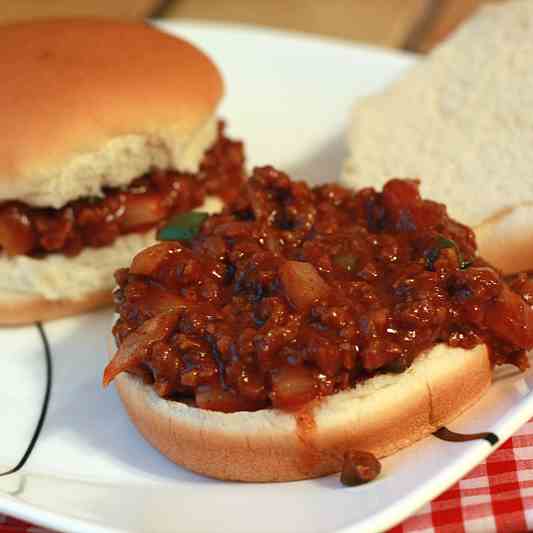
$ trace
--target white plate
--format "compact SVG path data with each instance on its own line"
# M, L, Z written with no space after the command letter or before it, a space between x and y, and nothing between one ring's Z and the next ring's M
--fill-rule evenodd
M282 532L380 531L395 524L457 480L492 450L486 441L452 444L431 437L383 462L381 478L363 487L344 488L335 476L309 481L280 484L244 484L219 482L196 476L171 464L141 439L123 411L113 388L103 391L99 385L105 357L105 340L110 325L111 311L46 324L45 329L53 352L54 378L50 409L42 434L23 472L0 479L0 511L63 531L111 531L267 533ZM227 96L221 113L229 119L231 133L245 139L251 164L276 164L301 179L333 179L338 175L343 154L343 131L354 98L383 86L414 60L406 55L301 36L247 28L185 23L166 23L163 28L186 37L206 50L217 61L226 78ZM28 440L37 417L44 388L43 347L36 327L0 330L0 342L3 352L0 362L0 464L6 469L16 463ZM522 375L512 373L499 378L481 403L452 425L452 429L469 432L493 430L503 441L533 414L533 372Z

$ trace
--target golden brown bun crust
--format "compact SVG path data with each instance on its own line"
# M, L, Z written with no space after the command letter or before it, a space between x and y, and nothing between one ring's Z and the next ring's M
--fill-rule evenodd
M4 298L0 303L0 325L20 325L29 324L38 321L46 321L53 320L86 312L105 306L111 305L112 301L112 293L108 290L103 290L90 293L79 300L48 300L38 296L17 296Z
M175 138L187 138L211 117L222 94L222 80L215 66L203 53L188 43L159 31L146 24L101 19L75 19L28 22L0 26L0 40L2 47L0 101L3 111L0 116L0 189L9 189L21 179L37 181L76 155L94 152L111 139L128 134L148 134L172 131Z
M227 414L204 410L159 398L150 386L143 385L141 380L129 374L121 374L116 378L117 389L130 417L141 433L151 444L174 462L200 474L227 480L256 481L288 481L322 476L340 471L344 453L349 449L369 451L380 457L391 454L430 434L471 406L484 394L491 381L491 368L486 347L481 345L472 350L453 349L444 345L438 345L427 353L419 356L411 368L402 374L378 376L354 389L331 396L297 414L271 410ZM315 429L308 423L314 420ZM300 417L300 426L295 422Z

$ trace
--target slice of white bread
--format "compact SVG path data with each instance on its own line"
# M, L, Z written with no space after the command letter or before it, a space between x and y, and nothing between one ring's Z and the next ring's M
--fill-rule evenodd
M533 1L519 0L485 7L436 50L409 70L403 78L390 85L383 93L371 96L356 105L349 134L350 155L344 167L343 182L353 187L373 186L379 188L392 176L421 178L421 195L446 204L452 217L475 228L481 255L507 272L533 267L533 253L524 254L524 248L533 245L533 211L529 204L533 199ZM514 207L525 205L519 214L514 213Z

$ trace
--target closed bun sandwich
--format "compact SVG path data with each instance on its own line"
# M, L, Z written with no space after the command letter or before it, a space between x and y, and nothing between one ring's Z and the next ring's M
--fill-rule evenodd
M0 76L0 131L2 135L0 154L0 324L17 324L62 317L110 303L114 269L128 262L134 254L154 241L156 229L173 215L200 207L208 199L215 208L235 190L243 177L242 145L226 138L215 111L223 93L222 77L210 59L194 46L145 24L93 19L75 19L8 24L0 27Z
M406 71L405 75L378 93L356 103L348 140L350 155L344 169L343 183L353 187L380 186L391 176L420 177L422 195L446 204L452 216L474 228L481 255L507 274L533 268L533 154L531 147L533 140L533 1L517 0L484 7L445 42Z
M533 283L523 277L509 287L494 268L477 255L473 231L449 217L443 205L420 198L416 181L391 179L380 193L371 187L355 192L333 184L311 188L270 167L256 169L237 199L220 214L200 220L188 239L162 241L136 254L130 266L117 271L116 313L110 357L103 379L105 386L114 380L128 414L143 436L171 460L197 473L221 479L248 481L281 481L311 478L339 471L347 454L354 450L384 457L430 434L473 405L490 386L493 365L510 364L524 370L528 365L526 350L533 346L533 310L524 302L533 296Z

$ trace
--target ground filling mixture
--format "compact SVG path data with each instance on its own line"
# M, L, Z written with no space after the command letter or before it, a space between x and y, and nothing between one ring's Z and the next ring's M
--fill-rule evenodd
M472 348L482 342L488 345L493 364L511 363L522 369L528 366L525 350L533 347L533 311L527 303L533 299L533 283L522 277L511 290L495 269L476 256L475 236L470 229L448 217L444 205L420 199L417 181L390 180L380 193L368 187L356 193L334 184L311 188L270 167L257 168L236 199L223 213L198 221L198 233L188 240L163 242L138 253L129 268L117 271L116 309L120 316L113 331L119 349L104 373L105 384L123 370L139 375L163 397L190 402L198 407L227 412L275 407L292 409L316 398L347 389L380 372L403 372L416 356L440 341L454 347Z
M69 203L61 209L37 208L15 201L0 202L0 247L8 256L27 255L37 257L52 253L61 253L68 256L76 256L86 247L100 247L112 244L119 235L135 232L144 232L163 223L173 214L188 211L202 205L207 195L217 195L227 202L234 197L245 177L243 143L229 140L224 134L224 124L220 121L217 140L206 152L200 164L199 171L195 174L166 171L155 171L135 179L127 188L106 188L102 197L81 199Z

